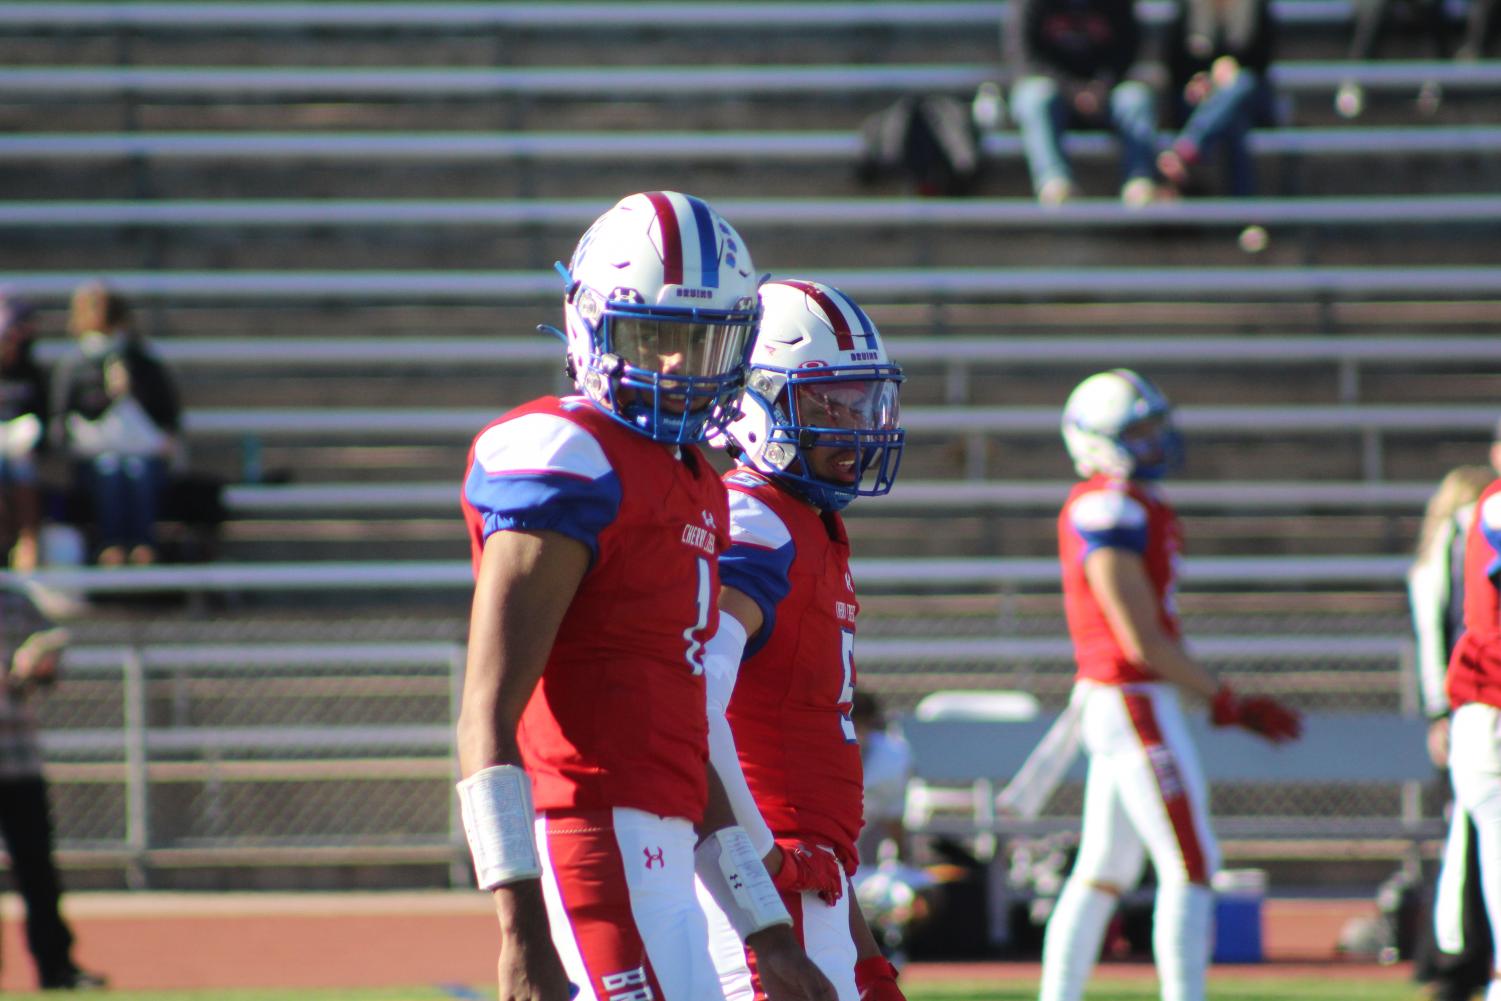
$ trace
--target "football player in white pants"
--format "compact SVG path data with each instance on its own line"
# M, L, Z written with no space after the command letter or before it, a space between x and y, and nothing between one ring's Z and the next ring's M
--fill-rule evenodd
M1044 945L1040 1001L1079 1001L1099 953L1106 926L1122 894L1135 885L1149 856L1158 877L1153 942L1163 1001L1204 1001L1212 900L1209 882L1220 860L1209 822L1207 790L1178 700L1180 689L1211 701L1216 725L1241 725L1273 741L1297 737L1299 718L1269 698L1239 698L1184 652L1173 599L1181 532L1177 516L1154 485L1181 461L1181 446L1166 398L1144 378L1125 369L1086 378L1070 395L1063 416L1063 437L1081 478L1059 516L1059 534L1065 607L1078 668L1076 690L1068 712L1077 713L1089 762L1081 842L1076 862L1049 920Z
M775 887L709 769L703 650L717 628L717 557L729 544L727 491L696 445L732 418L758 316L757 273L737 233L702 200L672 191L627 196L582 237L568 270L564 299L569 367L579 395L535 400L484 427L471 447L462 498L476 578L458 730L459 801L480 887L492 892L500 927L498 977L503 1001L713 1001L722 997L695 891L696 873L756 955L776 998L834 1001L832 988L798 945Z
M840 1001L903 1001L894 968L883 956L850 891L849 876L857 869L863 798L861 753L851 715L856 681L854 655L859 603L849 565L850 545L840 512L857 497L885 495L895 480L905 435L897 420L901 369L889 359L874 323L854 301L831 285L787 278L761 286L762 321L752 353L741 415L727 430L738 465L723 478L730 491L730 548L720 557L720 628L706 656L712 765L722 777L740 821L768 863L803 948L835 986ZM725 994L734 1001L764 998L753 964L717 906L706 905Z
M1496 951L1492 954L1501 958L1501 589L1497 589L1501 565L1501 480L1496 480L1481 494L1467 535L1464 560L1464 631L1451 657L1447 682L1449 700L1452 707L1449 762L1456 803L1472 819L1476 833L1482 890ZM1489 1001L1501 1001L1501 970L1495 971L1485 997ZM1446 871L1441 877L1441 890L1453 858L1462 866L1464 855L1451 847L1445 858Z

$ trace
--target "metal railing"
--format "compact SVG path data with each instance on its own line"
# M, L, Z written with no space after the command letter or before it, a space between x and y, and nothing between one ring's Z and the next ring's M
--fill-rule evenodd
M383 782L433 781L448 789L454 773L454 723L463 667L463 647L439 643L349 643L238 646L182 645L71 648L65 655L66 680L44 704L43 748L61 805L60 849L75 860L101 856L123 865L133 885L149 885L152 866L167 861L296 857L298 851L336 847L350 851L349 861L386 858L451 862L457 881L467 878L454 850L463 840L453 805L421 831L382 815L372 796L361 802L361 791ZM426 699L408 698L415 708L395 711L398 719L360 721L357 710L376 676L399 669L429 683ZM257 784L314 783L326 791L325 814L315 818L276 801L235 795ZM236 724L234 716L250 712L262 718L253 724ZM69 797L70 783L92 792L87 796ZM164 796L165 787L192 790L191 795ZM118 723L106 723L111 704L119 714ZM118 788L118 796L99 795L100 788ZM341 828L339 814L358 819Z
M131 158L165 159L222 158L250 161L297 158L328 160L494 160L528 159L575 162L663 161L688 158L698 161L744 163L748 157L771 162L853 162L862 152L862 138L853 131L679 132L653 131L483 132L242 132L16 133L0 136L0 154L8 158L76 160ZM1260 155L1362 156L1384 154L1449 156L1458 153L1493 153L1501 148L1501 125L1426 125L1381 127L1290 127L1253 130L1248 148ZM1071 132L1063 139L1070 156L1099 159L1118 155L1114 138L1104 133ZM1018 159L1024 154L1020 137L1013 132L988 134L981 143L987 158Z
M696 98L861 93L897 94L938 91L964 92L1006 76L1002 66L979 64L583 66L504 68L387 66L374 68L249 66L233 67L167 66L61 66L0 68L0 89L10 97L137 98L325 97L452 98L539 96L613 100L690 93ZM1349 80L1370 89L1404 89L1435 83L1451 91L1501 89L1501 61L1462 63L1439 61L1385 62L1337 62L1276 63L1268 72L1271 85L1282 91L1327 91Z
M939 268L821 269L819 277L866 302L935 302L1012 300L1050 297L1084 301L1187 299L1223 301L1338 298L1388 299L1415 296L1501 298L1501 269L1490 266L1411 266L1233 267ZM556 302L560 288L557 274L544 271L373 270L353 271L119 271L106 276L113 288L132 298L188 300L333 301L357 299L369 303L428 301L506 302ZM49 300L65 298L81 283L100 278L94 271L0 272L0 281L18 293Z

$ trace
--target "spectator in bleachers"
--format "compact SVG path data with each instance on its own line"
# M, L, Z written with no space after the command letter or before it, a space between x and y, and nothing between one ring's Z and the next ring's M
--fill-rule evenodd
M1246 141L1252 127L1269 124L1274 118L1274 96L1266 75L1273 56L1273 28L1269 0L1183 0L1168 32L1167 59L1179 131L1169 147L1157 156L1157 168L1166 181L1181 193L1190 187L1203 160L1218 148L1225 159L1230 193L1239 197L1256 193L1255 165Z
M98 990L107 986L104 977L78 968L72 957L73 936L60 911L61 883L54 860L53 830L32 699L53 685L66 635L41 616L21 584L0 582L0 668L5 682L0 687L0 830L9 856L12 878L25 903L27 940L42 990Z
M1474 515L1476 500L1498 473L1492 467L1475 465L1454 468L1445 476L1427 503L1414 562L1407 575L1422 704L1430 721L1428 755L1447 779L1449 748L1450 705L1445 686L1449 658L1463 630L1464 550L1467 528ZM1451 930L1462 930L1462 944L1446 936L1448 946L1463 945L1457 952L1445 952L1436 941L1434 921L1420 922L1414 954L1414 976L1421 982L1431 983L1433 1001L1467 1001L1491 980L1491 936L1480 890L1479 867L1473 824L1461 816L1457 822L1464 825L1462 888L1446 897L1447 912L1442 916ZM1494 459L1501 459L1501 445L1493 445Z
M35 310L30 303L12 295L0 295L0 566L8 552L10 566L23 573L35 569L39 555L39 536L42 506L37 471L37 453L43 443L47 410L46 374L33 356Z
M1120 196L1127 205L1140 206L1152 200L1156 192L1153 163L1157 123L1154 91L1145 83L1130 76L1139 54L1141 33L1132 0L1015 0L1005 32L1005 48L1012 78L1011 109L1020 129L1035 195L1043 205L1060 205L1079 194L1063 145L1064 131L1075 125L1112 128L1121 143L1122 160Z
M1451 48L1451 32L1444 0L1409 0L1433 59L1447 59L1452 54L1458 61L1473 61L1484 57L1495 32L1496 0L1472 0L1462 41L1457 48ZM1357 0L1354 28L1348 53L1349 60L1363 62L1376 58L1380 44L1391 28L1396 0ZM1365 89L1354 79L1342 82L1335 95L1335 107L1340 116L1356 119L1365 108ZM1418 111L1430 115L1437 111L1443 92L1436 80L1423 83L1417 97Z
M1396 0L1356 0L1354 25L1347 57L1350 61L1365 62L1374 59L1392 21ZM1410 7L1431 50L1431 59L1447 59L1451 53L1450 35L1444 0L1403 0L1404 4ZM1364 88L1356 80L1346 80L1338 87L1335 98L1335 108L1340 115L1347 118L1359 117L1365 107ZM1418 99L1419 109L1428 114L1436 109L1440 93L1437 83L1427 82L1421 88Z
M144 338L130 326L130 309L124 298L101 283L87 283L74 292L67 326L75 341L75 350L58 365L52 392L52 436L74 463L75 484L90 501L92 533L100 566L147 565L157 561L156 528L170 464L177 456L180 407L174 379Z

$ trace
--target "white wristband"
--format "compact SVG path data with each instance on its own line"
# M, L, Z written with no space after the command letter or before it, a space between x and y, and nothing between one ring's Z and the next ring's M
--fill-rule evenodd
M540 878L541 868L533 832L534 817L529 776L521 767L507 764L485 768L457 784L460 811L479 886L486 890L521 880Z
M792 924L791 919L760 857L756 853L745 830L737 825L724 828L706 837L695 849L695 870L701 882L725 914L742 941L754 933L777 924Z

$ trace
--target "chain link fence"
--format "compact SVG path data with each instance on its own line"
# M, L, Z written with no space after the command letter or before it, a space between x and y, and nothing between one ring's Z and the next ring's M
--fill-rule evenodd
M453 720L464 651L451 643L339 643L72 648L67 654L67 680L43 703L41 716L61 849L65 855L122 867L130 885L150 885L157 869L245 864L455 864Z
M438 637L462 635L461 628L394 630L389 620L362 630L341 622L290 630L279 644L274 630L238 631L185 622L179 643L159 628L137 644L77 646L68 652L66 680L40 706L62 856L70 866L115 866L132 886L165 885L170 870L288 865L426 867L426 878L464 885L470 878L453 808L453 726L463 662L463 644ZM1272 693L1309 712L1412 714L1417 711L1405 602L1388 587L1296 594L1193 592L1182 596L1185 631L1194 652L1242 690ZM888 715L899 720L929 693L945 690L1015 690L1033 694L1044 712L1057 711L1068 699L1073 667L1058 595L1047 590L950 589L940 594L873 593L865 599L857 656L861 688L877 695ZM1279 818L1291 835L1334 818L1438 817L1439 796L1399 785L1289 783L1215 787L1212 810L1233 831L1237 818ZM1058 791L1043 813L1060 824L1077 822L1080 788L1071 782ZM1422 747L1391 751L1422 755Z

